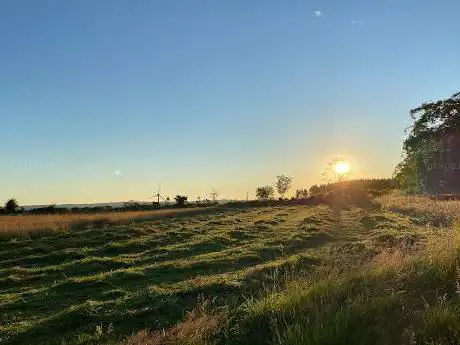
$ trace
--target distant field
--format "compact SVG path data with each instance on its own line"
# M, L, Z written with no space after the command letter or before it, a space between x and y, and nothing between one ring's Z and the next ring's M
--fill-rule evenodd
M0 237L4 237L21 235L25 236L30 235L35 235L39 236L42 233L46 233L60 231L66 231L72 228L79 228L91 225L113 224L127 222L137 220L146 220L155 218L200 211L200 209L184 208L182 209L166 209L146 211L109 212L90 214L75 213L48 215L32 215L28 214L24 215L4 216L0 216Z
M381 207L360 208L352 206L338 209L327 206L282 206L233 209L217 209L201 214L188 214L175 218L166 217L105 227L53 233L35 239L15 238L0 240L0 344L118 344L122 341L129 345L186 344L192 345L353 344L456 344L460 337L460 319L457 315L457 254L448 248L456 248L455 228L427 227L425 209L418 213L406 214L400 202L386 199Z

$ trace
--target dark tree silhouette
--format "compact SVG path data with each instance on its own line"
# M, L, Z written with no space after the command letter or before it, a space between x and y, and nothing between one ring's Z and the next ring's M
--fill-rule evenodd
M308 193L309 194L307 189L298 189L296 190L295 199L306 199L308 197Z
M175 199L176 203L177 206L181 206L185 205L185 201L186 202L188 198L187 196L179 195L175 195L177 196L173 199Z
M19 205L16 199L15 200L14 198L9 200L5 203L5 207L4 208L6 213L14 213L18 211L19 209Z
M423 103L422 105L414 109L410 110L410 115L414 123L408 129L408 135L403 144L403 160L396 166L393 177L399 182L400 187L412 192L420 192L424 190L424 183L422 180L423 173L421 169L425 160L438 156L438 139L452 131L460 129L460 92L453 95L449 98L434 102Z
M317 184L313 185L309 188L309 192L311 196L318 196L324 194L324 192Z
M272 198L274 194L274 188L271 186L264 186L260 187L257 187L256 192L256 197L260 200L268 200Z
M404 143L404 151L408 154L417 152L422 149L431 144L433 139L437 136L444 134L455 128L460 128L460 92L453 94L450 98L434 102L424 103L419 107L411 110L410 115L414 123L410 128L409 134Z

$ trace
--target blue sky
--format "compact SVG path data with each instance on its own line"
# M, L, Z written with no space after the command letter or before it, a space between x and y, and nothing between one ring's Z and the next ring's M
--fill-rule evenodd
M399 158L404 129L409 123L408 110L425 101L449 96L460 88L460 52L458 18L460 2L441 0L346 1L268 0L156 0L110 1L2 0L0 7L0 200L15 197L23 204L112 201L147 198L161 184L165 195L186 194L193 199L214 189L226 198L245 198L248 191L253 196L256 185L272 183L274 176L284 173L294 176L295 187L306 187L319 181L326 162L339 155L351 162L355 177L389 176Z

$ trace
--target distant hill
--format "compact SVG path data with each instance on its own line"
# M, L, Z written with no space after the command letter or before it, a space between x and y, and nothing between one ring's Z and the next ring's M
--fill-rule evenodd
M56 204L56 207L63 208L71 208L78 207L76 208L93 207L99 207L110 206L115 208L116 207L122 207L124 204L124 202L107 202L105 203L96 203L74 204ZM45 207L49 206L49 204L45 204L47 205L27 205L23 206L26 211L31 209ZM146 204L149 202L138 202L142 204Z

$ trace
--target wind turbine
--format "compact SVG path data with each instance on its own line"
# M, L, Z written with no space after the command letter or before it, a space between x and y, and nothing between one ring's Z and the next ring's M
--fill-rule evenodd
M148 198L148 199L152 199L157 198L157 202L156 202L158 206L160 203L160 197L163 201L164 200L166 199L160 194L161 190L161 186L159 186L158 189L157 193Z
M217 198L219 194L217 191L213 190L212 191L212 192L208 194L212 199L213 202L216 202L217 200Z

